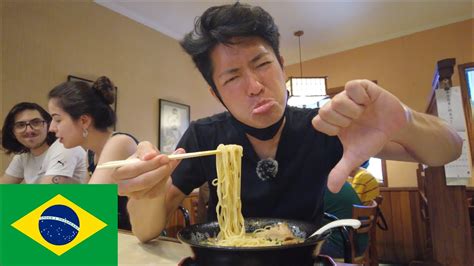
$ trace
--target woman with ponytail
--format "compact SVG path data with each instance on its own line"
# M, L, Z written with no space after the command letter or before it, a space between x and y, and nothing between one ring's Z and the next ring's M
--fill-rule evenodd
M95 170L95 166L109 161L126 159L132 155L136 150L138 141L132 136L126 133L117 132L113 132L112 128L116 121L116 115L111 106L115 100L115 87L108 77L102 76L95 81L92 86L82 81L70 81L62 83L51 90L48 95L49 101L48 105L49 111L52 117L52 121L49 130L54 133L61 143L67 148L71 148L80 146L88 151L89 167L89 172L91 176L90 183L94 184L101 183L115 183L111 177L114 169L99 169ZM126 198L119 197L119 228L126 229L131 229L126 212Z

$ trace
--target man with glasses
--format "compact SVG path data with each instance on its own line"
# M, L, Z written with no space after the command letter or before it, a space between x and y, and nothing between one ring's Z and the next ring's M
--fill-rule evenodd
M53 133L47 131L52 118L40 105L33 103L23 102L14 106L6 116L2 130L2 145L7 154L15 154L4 175L0 179L0 184L12 184L25 183L30 184L39 183L43 183L47 184L52 183L87 183L88 179L87 171L86 154L83 148L79 147L71 149L65 149L63 145L57 140Z

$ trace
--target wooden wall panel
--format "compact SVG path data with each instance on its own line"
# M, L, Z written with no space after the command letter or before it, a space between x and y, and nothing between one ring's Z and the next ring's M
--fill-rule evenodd
M383 213L387 221L389 231L383 231L377 228L377 248L380 262L400 263L405 264L412 262L425 262L426 265L434 265L435 261L443 261L450 265L460 265L460 257L468 257L466 250L461 247L453 247L458 243L465 243L465 238L474 237L463 234L459 234L458 230L465 221L465 217L461 215L467 213L465 206L458 203L467 201L465 198L458 197L437 199L454 208L452 213L457 213L459 217L446 217L443 213L443 208L432 209L437 213L428 213L428 217L440 217L446 221L448 220L455 221L456 226L449 227L443 226L443 222L439 223L435 226L435 230L440 231L446 231L454 239L451 241L437 241L435 236L433 244L427 241L429 234L433 235L422 218L421 212L420 197L417 188L382 188L381 194L384 198L381 207ZM441 252L444 250L451 250L454 248L460 255L452 257L452 254L445 254ZM467 196L474 196L474 192L468 189ZM428 246L433 246L433 250L429 249ZM449 189L456 189L454 186Z
M462 186L446 186L446 181L444 169L440 167L430 167L425 170L426 179L430 181L425 184L426 195L428 200L430 222L433 247L433 260L443 265L473 265L472 243L471 238L472 236L467 204L466 189Z
M388 225L388 231L383 231L377 228L377 246L379 257L379 261L383 262L402 263L408 263L412 261L422 261L424 257L423 248L426 244L424 233L426 229L421 219L418 197L418 192L416 188L383 188L381 193L384 197L382 205L380 206Z
M426 240L428 236L426 232L427 228L425 224L422 219L421 213L421 209L420 200L418 193L409 193L409 200L412 220L413 224L412 223L413 233L413 250L419 252L413 255L414 258L426 258L430 257L430 252L427 248Z

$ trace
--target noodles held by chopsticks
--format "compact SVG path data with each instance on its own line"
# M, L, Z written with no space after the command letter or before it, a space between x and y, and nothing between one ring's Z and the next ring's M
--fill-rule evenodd
M255 230L254 232L246 233L245 228L240 195L241 191L241 160L243 152L242 146L236 145L221 145L216 149L220 151L216 156L216 160L217 178L211 183L217 187L218 202L216 208L217 218L220 229L217 238L209 238L206 242L213 245L226 246L247 247L280 245L288 243L295 243L299 242L298 238L295 238L287 224L278 224L274 226L269 226Z
M217 149L221 152L216 155L216 166L218 178L213 181L213 185L217 185L218 202L216 208L218 223L220 227L219 239L227 239L235 237L241 237L245 234L244 219L241 210L241 202L240 198L241 184L241 159L243 151L242 147L238 145L224 145L220 144Z

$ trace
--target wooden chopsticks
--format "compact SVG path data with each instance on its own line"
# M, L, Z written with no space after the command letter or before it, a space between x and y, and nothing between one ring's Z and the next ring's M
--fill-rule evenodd
M188 153L178 154L174 154L168 155L168 159L175 160L184 159L197 157L214 155L220 152L217 150L209 150L207 151L194 152ZM98 165L97 165L96 169L107 169L116 168L127 165L135 163L141 161L141 160L137 158L132 159L112 161L111 161Z

